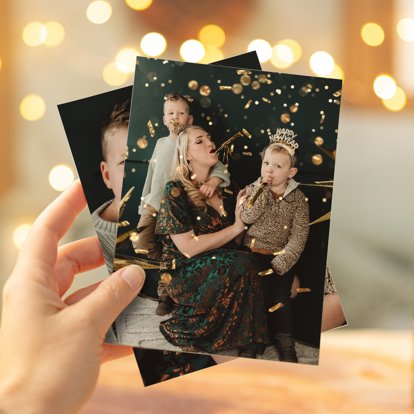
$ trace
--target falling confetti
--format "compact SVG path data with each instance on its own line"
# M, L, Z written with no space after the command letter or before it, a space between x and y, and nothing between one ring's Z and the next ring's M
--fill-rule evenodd
M121 227L126 227L130 225L129 221L125 220L123 221L122 221L118 223L118 227L123 228Z
M242 75L240 78L240 83L245 86L246 86L250 85L251 81L251 77L248 75Z
M137 141L137 145L140 149L144 149L148 146L148 142L145 136L140 138Z
M219 88L219 90L232 90L232 86L224 85L220 85Z
M251 139L252 137L251 133L244 128L243 127L242 132L247 138Z
M143 254L147 255L149 253L148 250L144 249L136 249L134 250L136 254Z
M232 90L234 94L241 94L243 91L243 87L240 83L236 83L232 85Z
M284 306L283 303L280 302L278 303L277 304L273 306L268 309L268 312L274 312L278 310Z
M286 252L284 249L283 250L274 252L272 253L274 256L281 255L285 254Z
M155 135L155 130L151 120L149 120L147 124L149 132L151 137L154 137Z
M252 89L255 90L259 89L261 85L260 86L260 82L255 80L255 82L254 80L251 84Z
M210 95L211 91L210 87L207 85L203 85L202 87L201 85L199 92L202 96L206 96Z
M242 155L247 156L253 156L252 152L242 152Z
M262 271L257 274L260 276L266 276L274 273L274 270L270 268L269 269Z
M317 166L319 166L323 163L323 159L322 155L318 154L316 154L312 156L312 163Z
M328 212L319 218L308 224L310 225L308 226L330 220L331 216L331 212Z
M267 97L262 97L262 100L265 102L270 104L271 103L270 99L266 98Z
M289 113L282 113L280 117L281 122L286 123L290 122L291 118Z
M301 288L296 288L296 292L299 293L304 293L311 292L311 289L309 288L303 287L299 287Z
M119 217L123 216L122 215L127 202L128 202L135 187L134 186L130 188L125 195L121 200L120 202L119 213Z
M198 87L198 82L195 80L190 80L188 83L188 85L189 89L194 90L196 90Z
M244 109L248 109L253 101L252 99L249 99L246 104L245 103Z
M323 145L324 141L325 140L321 137L319 136L314 139L314 143L315 145L319 146Z

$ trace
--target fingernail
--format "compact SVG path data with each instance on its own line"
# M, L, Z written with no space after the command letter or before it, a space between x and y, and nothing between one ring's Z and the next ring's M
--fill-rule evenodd
M121 274L122 277L132 290L136 291L138 288L142 287L143 284L145 279L145 273L142 268L136 265L130 265L123 270Z

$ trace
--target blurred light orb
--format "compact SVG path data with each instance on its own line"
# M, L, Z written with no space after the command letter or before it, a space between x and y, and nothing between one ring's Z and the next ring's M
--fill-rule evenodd
M398 35L403 41L410 42L414 42L414 19L405 18L398 21L397 26L397 31Z
M136 57L140 54L137 50L133 48L124 48L117 53L115 59L115 64L118 70L124 73L132 73L135 71L136 61Z
M59 164L52 168L49 174L49 183L54 190L60 191L64 191L74 180L74 174L71 168L67 165Z
M266 62L270 60L272 56L272 48L270 44L266 40L260 39L256 39L252 41L251 41L248 46L247 48L248 52L255 51L257 52L258 58L261 63L262 63Z
M22 37L24 42L27 46L34 47L42 45L45 41L47 37L47 30L46 26L42 23L38 22L31 22L25 26L22 33Z
M360 32L362 40L368 45L375 47L380 45L383 43L385 36L384 31L380 25L376 23L370 22L363 25Z
M385 100L390 99L396 94L397 90L397 85L394 79L391 76L383 74L385 75L380 75L375 78L373 85L374 91L376 95L380 98Z
M302 48L298 42L292 39L284 39L279 42L278 41L278 45L284 45L289 47L293 54L293 63L295 63L301 59L302 55Z
M111 62L104 67L102 75L104 80L108 85L113 86L119 86L124 84L129 79L128 74L119 70L115 62Z
M272 49L272 56L270 60L273 65L277 68L286 68L290 66L294 63L294 54L291 48L284 44L276 44Z
M41 96L34 94L30 94L25 96L20 103L20 113L23 119L30 121L36 121L42 118L46 111L46 106L45 102Z
M402 88L398 87L395 94L392 98L388 99L383 99L382 102L385 108L394 112L402 110L406 105L407 101L407 97L405 92Z
M180 48L180 54L183 59L188 62L196 63L201 61L204 57L206 52L204 47L202 43L197 40L193 39L189 39L183 43Z
M341 79L343 80L344 78L344 72L341 66L337 64L334 65L334 69L332 72L329 76L330 78Z
M167 46L167 42L165 38L162 34L154 32L145 34L140 42L140 46L143 52L148 56L152 57L156 57L162 54L165 50Z
M213 24L208 24L200 29L198 36L199 40L205 45L209 47L215 48L219 48L223 46L226 38L224 30L220 26Z
M2 69L3 63L1 57L0 60L0 71Z
M21 249L22 246L29 232L32 225L32 224L27 223L23 223L19 225L14 229L13 236L12 235L13 242L16 247L16 248Z
M46 22L45 25L47 31L47 35L44 44L51 47L57 46L63 42L65 35L65 31L63 26L58 22L54 21L49 21L51 22Z
M152 5L153 0L125 0L126 4L132 9L134 10L141 11L146 9Z
M209 63L217 61L224 59L224 55L222 51L219 49L212 47L206 47L204 56L200 63Z
M99 0L97 1L91 2L87 8L86 14L89 21L95 24L102 24L108 21L112 14L112 7L108 2Z
M333 57L327 52L323 51L317 51L311 55L310 62L310 68L316 75L321 76L327 76L331 74L334 70L335 64Z

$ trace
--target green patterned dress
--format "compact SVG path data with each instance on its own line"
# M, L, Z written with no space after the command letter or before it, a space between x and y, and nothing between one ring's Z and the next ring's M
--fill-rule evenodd
M223 193L223 205L225 214L220 214L210 205L205 212L192 205L180 181L171 181L166 184L164 195L159 212L157 225L163 244L162 262L164 269L162 277L167 275L170 280L166 290L177 305L172 317L160 324L160 331L170 343L189 351L215 352L228 350L253 344L269 344L266 318L258 274L259 266L251 253L240 250L233 244L189 258L180 253L170 237L171 234L180 234L192 230L197 235L213 233L223 229L234 222L235 196Z

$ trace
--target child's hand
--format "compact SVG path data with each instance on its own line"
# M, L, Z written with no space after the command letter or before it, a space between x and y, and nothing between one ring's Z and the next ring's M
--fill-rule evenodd
M221 183L222 181L220 178L216 177L211 177L209 181L205 183L200 187L200 191L205 198L209 198L212 197L217 188Z

